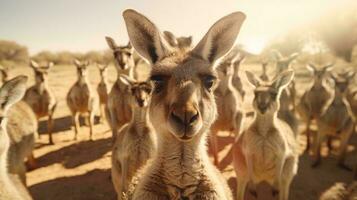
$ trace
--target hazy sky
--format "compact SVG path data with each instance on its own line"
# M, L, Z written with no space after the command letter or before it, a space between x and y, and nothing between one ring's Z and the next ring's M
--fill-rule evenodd
M51 50L55 51L64 50L78 51L97 50L108 48L103 37L107 35L113 37L121 44L127 43L128 38L121 12L127 8L133 8L144 14L154 22L162 30L169 30L178 35L193 35L195 43L199 40L212 24L221 17L234 11L243 11L248 15L237 42L248 45L253 49L263 45L266 41L299 25L310 22L323 13L332 12L335 8L348 5L357 0L189 0L60 0L0 0L0 39L13 40L27 46L32 54L42 50Z

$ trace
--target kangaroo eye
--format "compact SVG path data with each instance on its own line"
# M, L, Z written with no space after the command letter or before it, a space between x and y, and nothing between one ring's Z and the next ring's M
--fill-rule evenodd
M154 75L150 77L150 79L154 84L154 93L160 93L163 89L165 85L166 80L164 76L160 75Z
M207 90L211 90L215 83L217 79L216 77L211 75L206 75L208 76L203 77L203 83L205 87Z

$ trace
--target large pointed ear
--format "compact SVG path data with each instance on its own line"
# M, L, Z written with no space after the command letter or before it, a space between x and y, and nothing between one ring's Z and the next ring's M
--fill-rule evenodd
M105 37L105 38L108 45L112 50L114 50L119 46L114 42L116 41L112 38L108 36Z
M190 47L192 44L192 36L187 36L189 37L182 37L178 38L178 40L179 46L186 47Z
M80 67L81 66L81 62L77 59L76 60L75 58L74 63L76 66L76 67Z
M256 87L260 86L260 79L253 74L253 73L249 71L245 71L248 82L254 87L256 88Z
M160 31L154 23L153 23L147 18L136 11L131 9L129 9L124 11L123 15L126 25L131 44L132 44L136 51L150 63L153 64L160 60L171 53L172 49L168 43L163 37Z
M307 69L313 73L316 71L316 66L314 64L310 63L309 62L306 66Z
M36 69L40 67L38 63L36 61L32 60L30 60L30 65L31 67Z
M168 31L164 31L163 33L166 40L172 47L176 47L178 46L178 42L175 36L172 32Z
M211 63L213 63L218 59L225 55L233 46L235 42L241 27L246 17L244 13L240 12L235 12L222 18L218 21L210 28L206 34L196 46L193 50L192 53Z
M276 78L273 82L273 86L277 89L282 89L288 86L293 79L294 75L294 71L292 70L288 70L286 71L285 71L276 77Z
M7 110L9 107L17 102L22 99L26 91L26 83L28 78L25 76L18 76L4 83L0 90L0 104L1 108Z
M328 63L330 64L326 64L323 68L324 71L331 71L333 69L334 63Z
M122 74L119 75L119 80L124 84L128 86L132 86L136 81L132 78L126 75Z

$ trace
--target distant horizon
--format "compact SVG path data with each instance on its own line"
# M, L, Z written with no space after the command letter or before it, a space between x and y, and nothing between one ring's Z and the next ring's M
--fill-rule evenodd
M42 51L68 51L81 53L91 51L108 50L104 37L109 36L114 38L121 46L129 42L122 14L125 9L132 8L142 13L155 23L161 31L168 30L179 36L193 35L194 44L198 42L212 24L220 18L234 11L241 11L246 13L247 19L238 38L237 43L241 43L254 51L258 51L268 42L274 38L291 30L296 27L306 24L318 19L321 15L327 14L337 7L346 6L356 2L352 0L302 0L298 2L291 0L272 0L268 2L256 0L247 1L241 0L228 0L223 4L218 0L207 1L203 0L197 0L193 2L184 2L180 0L169 1L161 0L142 0L136 1L124 0L120 1L110 0L100 2L95 0L79 1L64 0L54 1L38 0L34 1L22 0L2 0L0 4L0 40L10 40L26 46L32 55Z

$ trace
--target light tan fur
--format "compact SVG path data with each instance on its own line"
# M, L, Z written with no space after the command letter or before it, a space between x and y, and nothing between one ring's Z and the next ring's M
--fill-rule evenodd
M158 153L144 172L136 188L133 196L133 200L170 200L189 199L232 200L231 192L224 178L209 160L206 148L206 137L210 127L216 118L217 112L213 91L216 86L218 77L214 66L217 60L226 54L232 47L246 16L240 12L232 13L215 23L201 41L190 51L181 51L171 47L162 35L161 31L146 17L133 10L126 10L123 14L131 43L138 53L150 63L152 68L151 79L154 85L154 89L149 109L149 115L158 136Z
M244 99L245 95L245 91L244 90L242 81L240 75L240 69L245 60L245 56L244 55L240 55L237 60L236 58L233 63L234 69L234 74L232 79L232 83L234 87L239 93L242 99Z
M19 76L9 81L4 83L0 90L0 101L1 105L0 112L1 121L0 134L0 199L9 200L18 200L31 199L26 189L22 183L17 178L9 174L8 169L8 159L10 143L10 138L7 132L9 126L7 116L8 118L8 112L12 105L20 100L24 96L26 89L26 85L27 77L23 76Z
M117 193L118 199L123 199L123 195L128 196L127 192L130 184L133 178L138 171L140 169L146 164L149 159L153 157L156 152L157 144L156 134L149 119L148 106L150 99L150 95L152 88L151 84L148 82L138 82L124 75L120 75L123 83L128 85L130 89L130 101L133 114L131 121L123 126L119 131L113 146L112 155L112 182Z
M237 200L243 200L245 193L247 184L251 182L254 186L265 181L273 187L272 196L279 196L279 200L288 200L289 193L289 189L292 179L296 175L298 166L298 149L296 136L289 125L277 117L280 102L280 95L283 89L288 86L294 75L293 71L289 71L284 72L271 82L262 82L253 73L246 72L249 82L255 87L254 94L253 106L255 110L255 116L253 121L247 129L238 137L233 146L233 164L237 177Z
M30 65L33 69L35 76L35 83L32 87L28 88L24 97L24 101L31 107L36 115L38 121L44 117L48 117L47 125L47 129L49 136L49 144L54 144L52 136L53 122L53 117L55 109L57 105L57 102L55 97L48 84L48 74L51 66L53 66L53 63L49 63L45 65L39 65L36 61L31 60Z
M232 84L232 80L234 71L233 66L236 59L240 56L239 54L232 57L228 54L217 67L219 82L218 86L214 92L216 99L218 113L218 117L211 127L211 133L209 139L211 151L213 155L214 159L214 163L217 167L219 163L218 156L218 140L217 136L219 131L228 131L232 133L236 136L239 135L240 130L243 123L244 114L241 108L242 106L242 98L238 92Z
M311 141L310 127L312 122L312 120L316 120L321 114L323 110L331 100L333 94L330 87L328 83L328 79L329 71L331 70L333 65L329 64L321 68L316 68L313 64L309 64L307 67L313 74L313 84L309 89L305 91L301 98L299 103L297 105L297 111L302 119L306 124L306 130L307 140L306 151L310 149Z
M91 87L88 80L87 67L89 66L89 62L80 62L79 60L75 60L74 63L76 66L78 79L70 89L67 95L67 104L71 112L72 116L75 133L74 138L76 141L79 130L79 118L80 114L87 114L87 120L89 124L90 134L90 140L94 139L93 138L93 132L94 116L98 107L98 100L97 96Z
M0 65L0 72L1 76L0 83L2 84L6 81L8 81L9 73L9 68L4 66Z
M320 196L319 200L356 200L357 198L357 182L355 181L348 185L347 185L343 183L337 183L327 190Z
M192 36L185 37L181 36L182 37L176 37L172 32L168 31L164 31L163 33L166 40L172 47L174 47L185 50L192 48Z
M108 65L101 65L97 64L98 70L99 68L100 77L100 81L97 87L97 92L99 97L100 115L100 121L103 122L105 117L105 110L107 105L108 99L108 80L107 75Z
M129 100L130 96L127 85L124 84L119 80L120 74L128 75L128 76L133 78L137 78L135 71L136 62L134 59L134 50L129 43L127 46L118 46L112 38L106 36L106 40L113 53L114 59L117 72L117 79L108 95L108 99L106 111L106 115L110 126L112 131L113 139L117 135L117 131L121 128L121 126L127 123L131 120L132 113Z
M323 110L321 115L317 119L317 126L318 130L316 139L314 145L314 157L315 155L313 166L315 167L320 164L321 158L321 144L323 140L327 137L332 137L339 138L341 141L338 153L338 165L343 168L348 169L344 162L345 158L346 150L349 140L353 132L354 125L353 118L351 114L351 109L346 99L346 94L350 79L337 74L332 76L335 83L334 90L334 97L331 103Z

